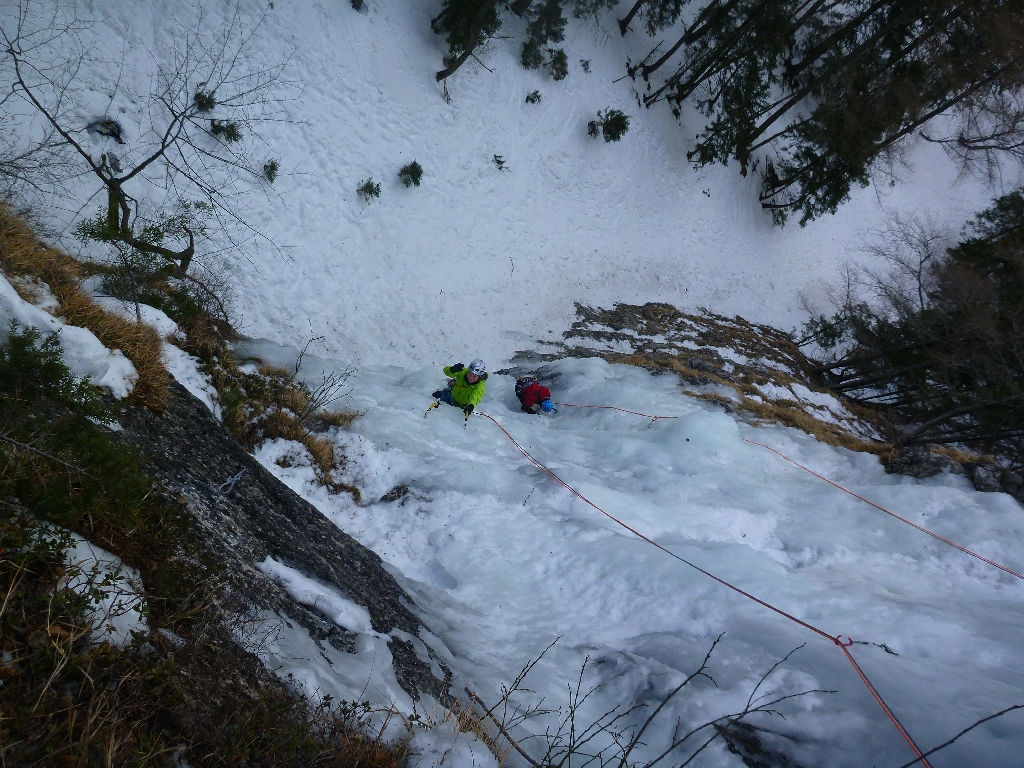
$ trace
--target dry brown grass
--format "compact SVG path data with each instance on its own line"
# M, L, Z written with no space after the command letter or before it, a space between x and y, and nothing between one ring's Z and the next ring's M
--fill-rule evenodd
M61 549L69 540L49 542L37 533L37 524L16 518L0 520L0 634L4 653L0 663L0 762L6 766L132 766L157 768L187 762L212 768L319 766L326 768L399 768L407 755L403 744L388 746L370 734L356 707L319 708L297 698L254 657L232 641L232 619L216 610L216 600L206 600L172 616L150 616L149 629L124 649L92 641L82 591L68 586L83 575L76 567L66 567ZM147 591L146 600L159 605L163 596ZM101 573L90 582L100 588Z
M667 304L649 303L642 306L618 304L610 311L576 305L580 318L565 338L604 342L627 342L636 351L627 355L596 351L587 347L572 348L575 357L594 354L612 363L628 364L656 371L672 371L690 386L719 387L719 394L687 393L751 415L758 420L786 425L807 432L826 443L884 456L896 449L885 440L893 431L879 412L867 407L861 407L837 397L848 414L833 414L835 421L824 418L794 393L791 398L766 395L765 385L782 388L798 386L835 397L835 393L815 383L812 373L814 365L786 333L771 327L748 322L740 317L728 318L702 309L698 314L686 314ZM731 390L738 397L724 396L722 387ZM732 350L742 357L727 354L724 350Z
M104 310L81 290L82 265L66 254L41 242L27 225L6 206L0 204L0 268L9 275L35 278L47 284L60 305L59 313L69 324L88 328L108 348L119 349L134 365L139 375L131 400L155 411L162 412L167 394L168 375L161 358L161 340L151 326L127 320Z
M471 692L465 690L456 698L450 699L446 705L435 701L432 711L418 712L418 725L432 729L443 723L451 723L458 733L472 733L492 754L500 768L505 765L515 746L507 735L503 734L495 725L495 720L486 713L486 705ZM412 733L412 724L404 715L396 711L395 714L403 719Z
M361 412L344 409L335 411L321 411L316 416L317 420L327 427L336 427L343 428L350 425L364 414Z
M780 400L773 402L764 402L752 396L763 397L753 384L771 382L777 385L796 383L807 384L782 371L771 371L771 376L747 374L735 381L726 379L712 373L691 368L675 357L635 354L614 358L612 362L628 364L647 368L673 371L686 380L729 387L741 397L738 402L722 395L685 390L686 394L723 405L728 408L747 411L761 420L799 429L830 445L887 457L896 449L888 442L865 439L836 424L827 422L815 417L796 401ZM856 416L868 422L875 414L863 410Z
M334 445L322 434L332 427L349 425L363 414L347 410L330 411L314 408L311 402L311 392L297 381L294 372L270 366L261 366L256 374L243 372L230 352L223 345L204 367L220 396L224 424L247 450L251 451L269 440L280 438L301 443L311 455L318 481L333 493L349 492L357 502L362 501L359 488L336 480L334 472L344 469L346 458L335 451Z
M667 370L673 371L688 380L697 380L702 382L720 384L737 390L735 384L710 372L702 371L690 367L683 363L677 358L666 355L650 355L634 354L611 358L608 362L633 365L650 369Z
M979 454L966 451L944 445L931 445L927 447L930 452L945 456L961 464L981 464L992 465L996 464L995 458L989 454Z

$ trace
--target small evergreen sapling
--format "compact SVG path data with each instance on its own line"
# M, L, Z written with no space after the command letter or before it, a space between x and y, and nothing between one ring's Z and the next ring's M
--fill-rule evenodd
M402 167L399 172L399 176L406 187L419 186L422 178L423 172L422 166L415 160L410 163Z
M210 133L214 136L220 138L227 143L234 143L242 140L242 134L238 123L234 121L222 121L211 119L210 124Z
M539 104L542 100L542 96L539 90L534 90L526 96L525 103L534 104Z
M493 157L493 161L499 171L511 171L506 165L503 156L495 154Z
M265 163L263 168L264 176L268 182L268 183L273 184L279 172L279 163L276 159L272 159Z
M606 143L620 140L629 129L629 119L622 111L615 109L610 109L598 112L598 119L588 122L588 135L593 138L602 134Z
M216 107L216 101L213 93L204 91L200 89L194 95L193 103L198 113L210 113ZM206 85L204 83L200 85Z
M591 60L584 60L580 59L580 65L584 72L588 74L591 72Z
M357 193L360 194L368 204L372 199L380 197L381 191L381 187L379 183L374 183L372 176L361 182L357 189Z

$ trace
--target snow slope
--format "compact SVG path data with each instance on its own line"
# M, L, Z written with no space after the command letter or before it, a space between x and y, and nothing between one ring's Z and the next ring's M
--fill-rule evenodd
M260 0L108 3L81 0L76 11L92 23L78 38L88 54L69 102L81 125L110 113L126 125L128 145L120 148L83 133L93 151L130 152L147 113L145 99L173 41L198 24L212 36L236 13L247 30L268 10L253 43L253 61L266 66L290 57L279 115L246 145L255 164L280 159L278 182L236 199L240 213L280 248L253 239L247 256L231 256L242 331L294 346L322 334L324 354L360 363L352 403L367 414L336 438L347 446L352 477L370 500L405 482L413 491L402 500L359 507L312 484L310 468L273 463L289 446L271 443L260 456L269 467L387 561L411 591L460 675L488 700L555 637L562 636L527 683L550 704L564 704L565 691L589 656L587 682L603 684L586 711L656 700L696 667L718 633L727 632L711 662L717 689L704 681L675 703L647 740L652 755L676 721L692 725L742 705L759 676L798 644L807 643L772 679L782 693L823 687L838 693L803 696L766 723L802 765L897 766L911 756L835 647L692 572L574 500L528 464L489 422L447 409L421 416L441 375L425 365L482 355L493 369L513 352L569 326L573 302L658 301L789 327L801 321L797 294L835 276L864 230L880 223L886 210L931 214L957 228L990 194L977 184L962 182L935 148L915 147L908 183L857 191L836 217L778 231L757 207L753 179L741 180L733 167L690 171L684 155L696 125L678 126L663 112L636 109L632 83L621 78L626 57L640 58L651 43L640 34L619 39L612 20L569 23L570 76L560 84L520 69L514 41L496 41L482 57L493 73L471 64L450 80L451 106L432 78L443 49L428 27L438 3L368 1L368 13L356 14L344 0ZM1024 511L1004 494L977 494L960 478L942 476L923 481L885 475L875 458L825 446L789 429L750 427L679 393L675 379L593 360L560 362L559 398L683 416L653 425L615 412L561 412L549 420L517 413L510 380L493 376L486 406L530 451L583 493L680 554L829 632L888 646L858 645L852 650L921 746L933 746L985 714L1019 701L1024 684L1023 585L863 505L741 438L758 439L900 513L1020 570ZM1024 745L1019 714L980 727L932 761L935 766L1018 766ZM623 142L609 145L586 139L586 122L609 105L635 118ZM68 183L78 202L51 213L68 246L75 217L96 186L85 175ZM347 691L361 679L388 683L368 640ZM423 187L404 189L397 168L414 158L425 167ZM370 174L383 183L382 200L366 205L354 190ZM424 749L461 767L476 760L472 752ZM721 749L702 756L703 765L736 765ZM545 95L539 106L523 103L534 88ZM497 171L494 154L503 156L512 172ZM575 63L591 59L589 76ZM157 178L149 195L165 194Z
M329 496L284 441L267 445L258 454L265 465L388 563L420 605L426 624L451 652L454 669L492 704L525 663L561 638L526 682L536 693L521 700L564 706L567 689L588 657L586 683L602 685L585 712L593 716L615 704L653 703L696 668L717 635L725 633L709 667L718 688L702 682L672 705L647 740L646 757L665 744L677 719L690 726L741 707L759 677L788 652L806 643L772 679L770 689L783 693L828 689L781 706L785 718L761 716L753 721L785 736L774 739L799 765L898 766L914 757L834 645L713 582L638 539L572 496L527 462L492 423L476 415L464 426L462 413L446 405L424 417L429 392L443 380L439 371L390 368L357 373L349 406L367 412L349 431L334 433L349 457L348 477L371 500L404 483L411 491L400 500L354 505L347 495ZM649 421L613 411L562 409L550 418L520 414L510 377L491 376L483 407L539 460L590 499L692 562L821 629L862 641L850 650L922 748L934 747L977 719L1019 701L1024 687L1024 583L908 527L741 438L763 442L874 501L1018 571L1023 568L1024 509L1007 495L976 493L963 478L946 474L923 481L885 474L876 458L820 444L802 433L779 427L754 428L680 392L676 378L587 358L552 364L551 387L562 402L615 405L680 419ZM1024 728L1018 712L979 728L934 758L932 766L1018 766L1024 749ZM271 363L286 364L295 353L258 342L246 348ZM738 760L719 747L696 765L736 765ZM331 362L307 359L309 381L316 381ZM287 469L274 461L289 452Z
M17 323L21 328L37 328L43 336L58 334L65 362L76 376L89 378L92 384L108 389L115 398L124 398L132 391L138 378L138 374L133 365L120 351L107 349L91 331L85 328L65 324L42 309L22 299L5 276L0 273L0 340L6 340L13 323Z
M697 123L678 126L665 109L640 110L632 81L622 78L627 57L642 58L653 42L639 31L621 39L612 12L599 23L570 20L565 44L572 70L562 83L520 67L515 40L496 40L480 56L493 73L472 61L448 81L453 104L447 104L434 78L444 47L428 26L440 3L368 0L366 13L355 13L345 1L292 0L224 2L153 0L114 4L83 0L76 11L92 24L78 36L88 53L69 109L81 125L107 113L124 123L128 144L81 133L95 154L112 149L123 158L139 150L138 134L149 124L145 95L154 88L156 65L169 62L169 49L197 24L210 42L236 14L247 32L267 13L250 46L253 67L289 61L276 117L245 145L257 169L270 157L280 160L280 178L232 199L241 214L279 247L257 238L247 242L248 256L232 256L242 331L292 345L323 334L328 354L362 363L420 365L445 361L451 355L501 361L536 338L561 333L572 319L573 301L604 306L617 302L665 301L686 310L701 306L786 328L800 324L799 292L820 296L820 280L835 280L840 264L855 255L860 234L881 222L885 211L932 215L955 230L989 198L990 191L968 180L954 185L955 171L934 146L911 151L907 183L858 190L837 216L779 231L757 205L755 178L741 179L735 167L693 171L684 157ZM586 123L607 106L621 108L632 117L631 129L620 144L588 139ZM70 185L78 200L53 222L75 248L69 223L97 185L85 175ZM404 189L397 176L398 168L416 158L426 171L421 188ZM354 191L370 175L383 184L381 200L367 204ZM150 195L160 200L167 193L157 177ZM511 172L498 172L493 155L503 155ZM536 88L544 97L538 106L523 101ZM514 33L523 22L510 15L505 31ZM590 75L577 64L580 59L591 60Z

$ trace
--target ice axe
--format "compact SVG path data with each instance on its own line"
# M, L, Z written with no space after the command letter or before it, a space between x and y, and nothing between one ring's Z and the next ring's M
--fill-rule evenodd
M435 401L434 403L430 405L426 411L425 410L424 417L425 417L434 409L439 407L440 403L440 401Z

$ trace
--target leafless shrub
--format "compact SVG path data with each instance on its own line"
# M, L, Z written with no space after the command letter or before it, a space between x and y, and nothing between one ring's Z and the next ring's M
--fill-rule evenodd
M91 53L85 42L90 36L89 26L74 20L73 11L54 0L50 4L24 0L0 27L4 72L11 82L8 101L16 99L42 119L47 133L33 147L65 148L76 160L79 172L95 178L105 199L96 218L80 221L78 233L94 240L119 243L168 260L184 275L195 255L196 239L207 237L211 222L226 241L226 248L242 249L255 238L271 242L239 215L235 201L262 178L262 169L249 161L248 150L261 122L274 118L285 62L264 64L249 50L263 19L251 31L243 28L238 7L224 30L210 35L201 16L189 27L176 23L168 37L167 66L157 65L155 85L151 92L133 93L125 83L124 60L110 64L117 78L107 111L119 100L143 105L140 133L127 142L122 134L127 129L109 115L84 126L77 97ZM229 121L250 138L250 142L223 142L209 134L213 117ZM83 136L88 132L114 138L125 151L122 157L109 150L96 157ZM150 202L162 194L164 202Z
M489 720L498 733L492 740L503 739L534 768L567 768L571 766L601 768L652 768L669 759L679 768L690 764L718 738L728 738L733 729L756 715L782 715L778 708L785 701L815 693L834 693L834 691L808 690L790 694L778 694L774 690L762 693L770 676L796 652L797 648L770 668L753 688L743 709L687 729L678 718L668 743L660 746L661 751L652 757L638 760L633 756L638 747L646 745L643 738L649 727L666 714L666 708L672 700L697 679L703 678L715 684L708 667L711 657L722 636L714 642L697 669L687 676L653 707L645 703L614 706L594 718L583 716L583 707L599 689L600 684L585 688L583 682L589 659L585 660L575 684L568 686L566 705L556 708L546 707L543 700L526 706L513 702L521 693L533 693L525 687L525 679L555 642L527 665L510 685L502 687L502 695L497 704L489 708L476 694L469 694L483 711L481 719ZM540 751L525 739L517 739L512 731L527 721L550 715L556 715L555 724L546 728L543 734L531 738L541 741Z
M991 185L996 185L1002 178L1006 160L1024 167L1024 90L1011 91L993 89L965 103L955 116L954 130L948 136L937 138L922 132L923 139L940 144L947 154L960 165L962 174L976 173L985 177Z
M935 288L934 267L942 260L953 241L948 231L932 218L924 216L908 216L895 213L889 215L883 227L870 232L863 246L864 252L876 259L882 266L857 268L847 276L845 301L856 295L858 287L866 289L885 310L900 316L924 310L928 304L928 296Z

